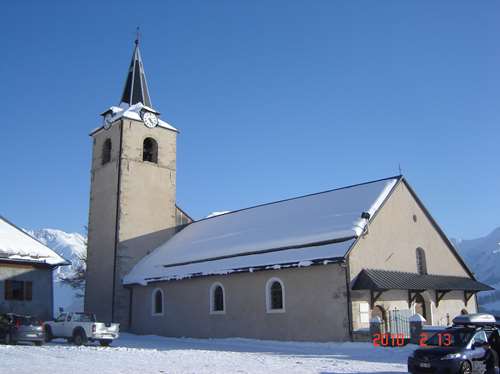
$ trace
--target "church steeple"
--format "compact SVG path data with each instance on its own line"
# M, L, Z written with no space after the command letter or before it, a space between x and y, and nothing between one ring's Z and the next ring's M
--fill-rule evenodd
M151 108L152 104L150 98L144 69L139 47L139 37L138 35L135 41L135 46L127 76L127 78L121 100L121 104L126 104L130 106L140 102L145 105Z

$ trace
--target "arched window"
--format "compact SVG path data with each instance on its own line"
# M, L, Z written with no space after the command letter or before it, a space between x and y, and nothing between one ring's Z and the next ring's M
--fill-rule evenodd
M416 260L417 270L418 274L424 275L427 274L427 270L425 252L422 248L420 248L420 247L416 249Z
M102 165L106 164L106 163L110 162L111 158L111 156L112 144L111 139L107 138L104 142L103 144L102 153Z
M143 144L143 161L146 161L156 163L158 162L158 145L156 141L152 138L145 138Z
M225 294L224 289L222 284L217 282L212 285L210 289L210 314L225 314Z
M416 313L420 314L423 318L427 320L427 310L425 301L424 297L420 294L417 294L415 297L414 301L415 309L415 313Z
M156 316L165 314L164 313L164 295L162 290L158 288L153 291L152 298L152 315L156 315Z
M272 278L267 281L266 286L266 309L268 313L274 313L285 312L285 296L284 285L282 281L278 278Z

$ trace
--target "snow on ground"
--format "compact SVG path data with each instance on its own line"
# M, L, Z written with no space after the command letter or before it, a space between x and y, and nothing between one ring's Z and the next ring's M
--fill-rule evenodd
M157 373L199 373L320 373L324 374L339 373L406 373L406 358L414 347L392 348L373 347L370 343L309 343L264 341L245 339L208 339L167 338L155 336L140 336L124 333L121 338L114 342L112 347L104 348L95 345L80 347L70 345L61 340L39 347L29 345L13 346L0 345L0 371L4 374L14 373L19 374L30 373L46 374L71 373L127 374L136 373L144 374Z

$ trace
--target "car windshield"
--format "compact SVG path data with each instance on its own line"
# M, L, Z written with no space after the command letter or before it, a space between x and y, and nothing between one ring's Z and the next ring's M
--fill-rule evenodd
M30 317L20 316L16 316L15 319L15 323L24 326L37 326L41 324L37 319Z
M73 321L76 322L95 322L95 318L93 314L87 313L75 313L73 316Z
M431 336L426 342L426 345L431 346L442 346L461 347L465 347L474 335L475 330L462 329L457 330L444 330Z

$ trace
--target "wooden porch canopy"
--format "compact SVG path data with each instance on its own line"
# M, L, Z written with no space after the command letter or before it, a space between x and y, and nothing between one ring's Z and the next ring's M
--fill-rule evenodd
M369 290L371 297L371 307L373 308L376 302L384 292L391 290L408 290L408 305L410 307L416 296L420 293L427 290L435 292L436 298L436 307L443 298L449 291L463 291L465 306L476 292L492 290L494 288L470 278L453 276L435 275L383 270L363 269L358 275L352 287L353 290Z

